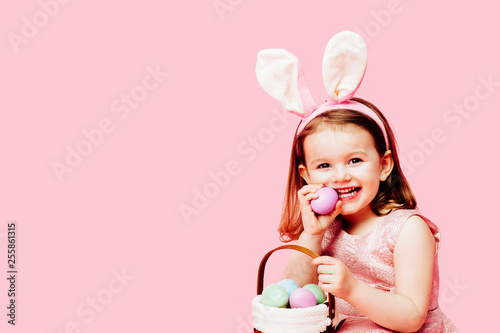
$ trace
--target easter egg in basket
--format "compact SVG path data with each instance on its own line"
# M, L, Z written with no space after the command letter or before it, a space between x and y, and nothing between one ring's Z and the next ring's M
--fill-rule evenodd
M291 308L304 308L311 307L317 305L317 300L315 294L311 291L307 289L303 288L298 288L293 291L290 295L289 299L289 303Z
M287 306L289 300L289 296L287 290L283 286L276 284L272 284L267 286L262 293L262 304L273 307L283 308Z
M325 292L323 292L319 286L315 284L308 284L302 287L305 289L306 289L310 290L315 296L317 301L317 304L320 304L326 301L326 296Z
M290 279L284 279L277 283L280 285L284 287L287 291L289 295L296 289L299 288L299 285L294 281Z

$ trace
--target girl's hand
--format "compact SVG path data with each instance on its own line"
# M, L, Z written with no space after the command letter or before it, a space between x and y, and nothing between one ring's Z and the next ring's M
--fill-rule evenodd
M341 201L338 200L334 210L330 213L326 215L317 215L312 209L310 205L310 201L319 197L315 190L323 187L323 184L312 184L310 185L306 185L298 191L298 196L300 205L302 221L303 222L304 232L312 236L323 236L326 230L341 211Z
M322 282L321 289L324 291L344 299L348 299L353 290L356 286L357 279L351 272L343 262L332 257L326 256L321 256L312 260L313 265L317 266L318 281Z

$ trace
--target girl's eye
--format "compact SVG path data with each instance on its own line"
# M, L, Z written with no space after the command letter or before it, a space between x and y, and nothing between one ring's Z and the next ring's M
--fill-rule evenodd
M328 163L323 163L318 166L319 169L331 167L330 166Z
M348 164L350 165L362 162L363 161L359 158L354 158L350 160Z

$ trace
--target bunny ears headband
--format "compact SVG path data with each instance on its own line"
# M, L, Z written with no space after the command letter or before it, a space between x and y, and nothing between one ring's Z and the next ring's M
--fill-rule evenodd
M323 80L327 93L327 101L319 106L315 103L306 84L303 70L296 56L284 49L266 49L259 52L257 58L256 71L257 79L262 88L272 97L279 101L286 110L303 118L296 133L300 133L311 120L324 112L337 109L346 109L361 112L375 121L379 126L384 136L387 149L389 149L388 137L383 122L372 109L361 103L350 100L358 89L365 73L367 62L367 49L363 38L358 34L351 31L344 31L333 36L327 44L323 59L322 70Z

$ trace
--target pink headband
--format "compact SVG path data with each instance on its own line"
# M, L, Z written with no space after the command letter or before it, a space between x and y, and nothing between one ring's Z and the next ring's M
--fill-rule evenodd
M298 135L310 121L319 115L329 110L346 109L361 112L375 121L380 128L384 136L386 148L389 149L388 137L381 119L372 109L361 103L350 100L358 89L366 71L367 59L367 50L365 42L361 36L351 31L344 31L333 36L328 43L324 52L322 71L324 84L328 95L328 100L319 106L315 103L305 81L305 75L297 57L285 49L266 49L259 52L257 58L256 73L259 84L269 95L279 101L284 108L290 112L299 116L303 119L297 130Z

